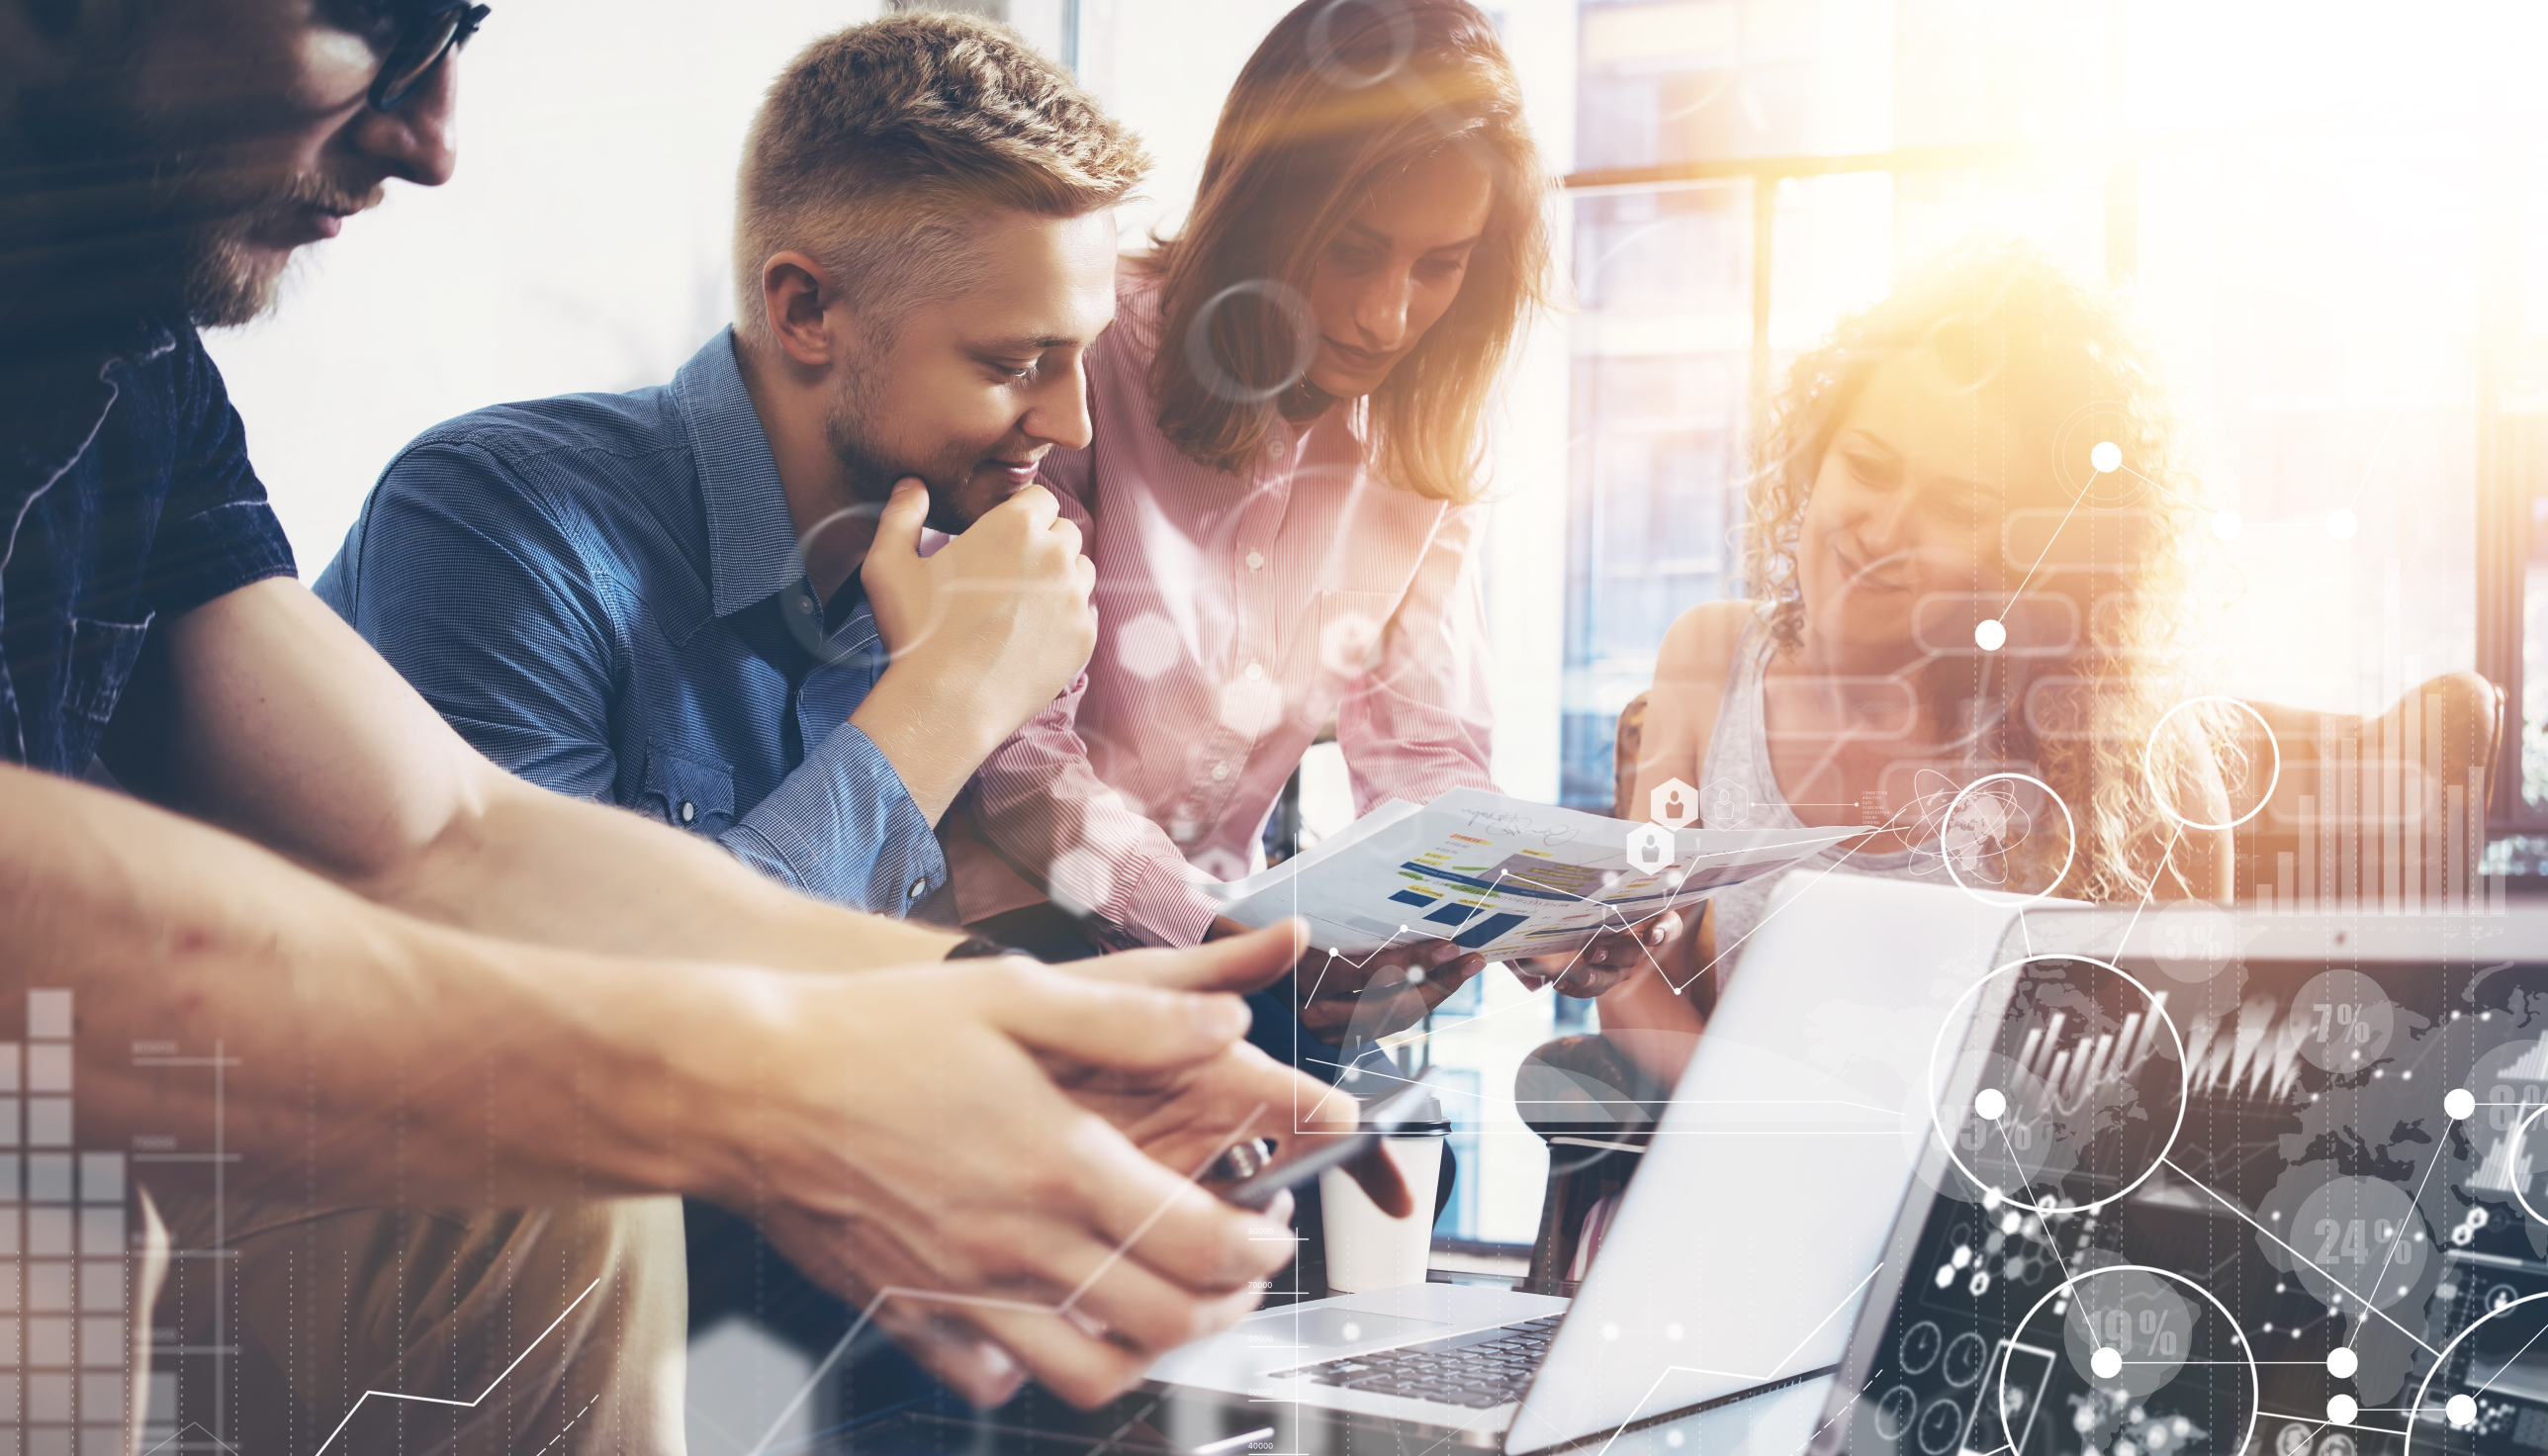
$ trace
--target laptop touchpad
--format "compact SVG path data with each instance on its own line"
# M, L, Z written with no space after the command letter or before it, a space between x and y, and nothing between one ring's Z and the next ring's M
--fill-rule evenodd
M1431 1330L1449 1327L1443 1322L1373 1314L1332 1307L1304 1310L1278 1310L1252 1317L1245 1323L1250 1344L1297 1344L1307 1346L1338 1346L1371 1343L1389 1343L1427 1338Z

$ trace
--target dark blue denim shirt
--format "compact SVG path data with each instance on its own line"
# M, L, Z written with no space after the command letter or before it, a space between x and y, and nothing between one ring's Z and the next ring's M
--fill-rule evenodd
M948 871L933 829L876 744L846 720L876 682L885 661L871 613L853 580L826 611L812 593L771 446L740 376L728 330L709 341L666 386L492 407L428 429L393 460L316 592L361 632L459 732L496 763L552 790L608 801L716 840L748 864L797 889L863 910L952 921Z
M0 350L0 760L71 776L87 772L152 627L252 582L295 573L292 551L246 456L243 429L218 372L192 326L144 319L107 332L86 347L51 340L42 355Z

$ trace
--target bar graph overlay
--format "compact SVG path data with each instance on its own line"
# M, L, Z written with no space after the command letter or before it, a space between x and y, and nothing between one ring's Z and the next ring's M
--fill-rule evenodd
M138 1415L131 1308L134 1286L127 1156L122 1150L83 1150L76 1145L73 997L68 989L35 989L27 993L24 1041L0 1044L0 1452L8 1456L105 1456L126 1451Z

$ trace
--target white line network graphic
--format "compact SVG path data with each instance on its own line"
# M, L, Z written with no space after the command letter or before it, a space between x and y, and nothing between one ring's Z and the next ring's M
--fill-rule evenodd
M364 1391L329 1435L314 1450L313 1456L322 1456L365 1405L374 1398L462 1409L474 1409L483 1404L598 1286L600 1279L594 1279L489 1385L477 1398L464 1401L374 1389Z

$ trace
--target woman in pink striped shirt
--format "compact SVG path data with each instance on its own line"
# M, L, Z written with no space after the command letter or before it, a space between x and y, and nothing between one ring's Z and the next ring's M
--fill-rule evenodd
M1100 640L1082 678L987 760L947 833L962 917L981 931L1051 952L1064 925L1099 947L1193 944L1216 932L1215 902L1198 884L1249 873L1267 811L1320 729L1333 719L1360 812L1393 797L1422 803L1455 786L1489 786L1489 694L1478 556L1485 516L1477 497L1488 395L1526 315L1546 297L1542 171L1522 120L1519 87L1489 20L1463 0L1307 1L1280 22L1248 61L1226 104L1185 231L1121 273L1116 325L1086 355L1093 445L1048 454L1041 477L1081 529L1095 569ZM1446 942L1410 948L1391 971L1303 963L1302 1020L1322 1041L1373 1037L1410 1024L1483 965Z

